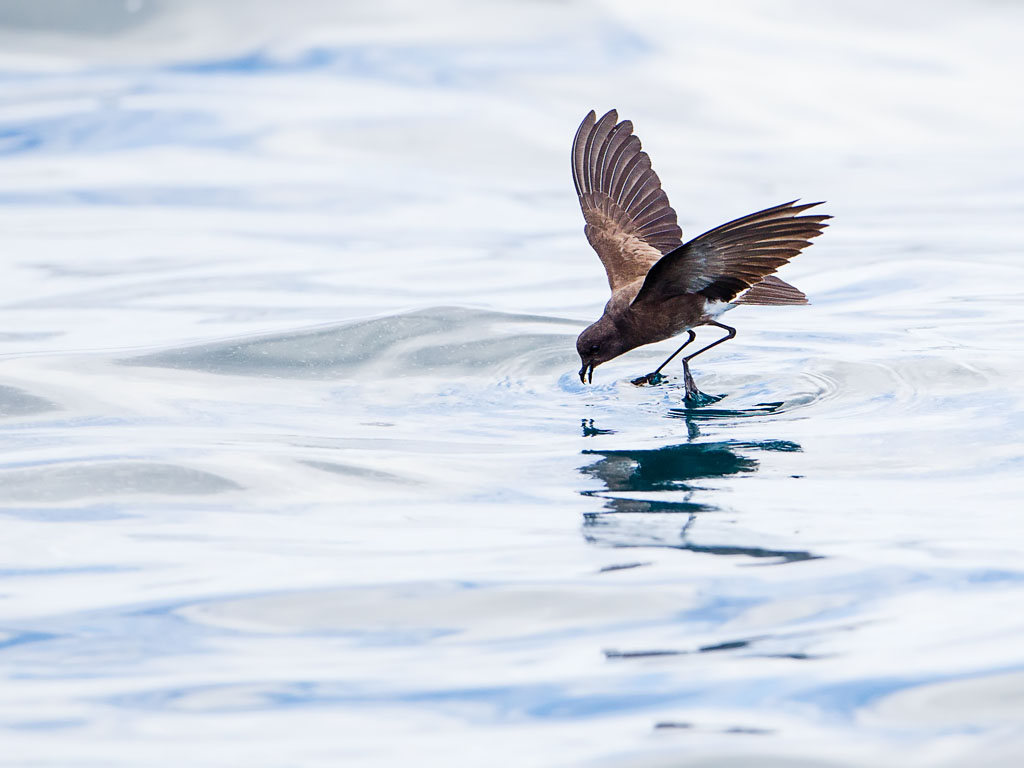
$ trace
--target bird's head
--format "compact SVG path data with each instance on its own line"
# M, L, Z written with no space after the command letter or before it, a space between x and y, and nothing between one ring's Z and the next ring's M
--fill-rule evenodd
M612 359L628 350L620 331L607 316L603 317L583 331L578 338L576 344L577 350L582 362L582 367L579 371L581 382L585 383L592 381L593 369L602 363Z

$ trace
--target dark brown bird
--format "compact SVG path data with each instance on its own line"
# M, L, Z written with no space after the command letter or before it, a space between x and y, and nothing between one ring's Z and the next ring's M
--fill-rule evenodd
M702 401L689 369L689 361L697 355L735 336L736 330L715 320L720 314L740 304L781 305L808 304L804 293L771 274L810 244L811 239L821 234L829 215L799 215L820 203L802 204L793 201L736 219L683 244L677 217L629 120L617 123L617 112L613 109L598 120L593 110L586 116L577 131L572 150L573 178L586 223L585 235L605 267L612 294L600 319L583 331L576 343L582 363L580 381L592 380L593 368L634 348L687 333L687 341L652 373L634 380L634 384L657 383L662 368L697 337L692 328L710 324L726 331L727 335L682 359L687 399Z

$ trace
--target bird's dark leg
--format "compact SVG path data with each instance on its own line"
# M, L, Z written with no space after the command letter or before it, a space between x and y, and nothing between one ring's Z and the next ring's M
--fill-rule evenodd
M683 358L682 362L684 373L684 383L687 401L700 405L715 401L721 398L713 398L700 392L696 386L689 368L689 361L698 355L736 336L736 329L714 321L710 321L705 324L717 326L727 331L727 335Z
M631 383L638 386L645 384L656 384L660 379L660 371L686 347L695 340L696 336L695 331L687 329L688 338L687 341L668 357L655 371L651 373L633 380Z

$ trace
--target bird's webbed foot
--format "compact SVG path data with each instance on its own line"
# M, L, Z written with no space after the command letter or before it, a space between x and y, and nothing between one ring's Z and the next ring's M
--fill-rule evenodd
M688 363L685 359L683 363L685 392L684 403L690 407L699 407L711 404L720 401L723 396L719 396L711 395L701 392L697 387L690 371Z
M637 378L632 380L631 383L636 386L644 386L646 385L655 386L663 382L665 378L661 373L656 371Z

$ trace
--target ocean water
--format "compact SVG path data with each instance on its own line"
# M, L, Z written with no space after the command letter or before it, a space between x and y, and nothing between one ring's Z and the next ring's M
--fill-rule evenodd
M728 3L375 3L0 1L0 766L749 766L1018 766L1024 763L1024 124L1019 85L1024 8L1009 2ZM674 348L670 342L638 350L597 369L592 387L578 383L574 338L607 300L605 276L585 240L569 173L569 144L584 113L614 107L634 122L689 237L744 213L796 198L825 199L834 226L781 274L811 296L811 307L736 309L727 316L739 337L694 361L698 386L725 398L706 408L686 408L678 366L661 387L631 386Z

